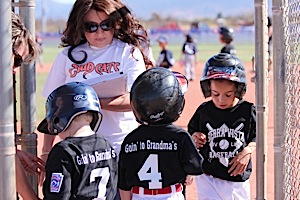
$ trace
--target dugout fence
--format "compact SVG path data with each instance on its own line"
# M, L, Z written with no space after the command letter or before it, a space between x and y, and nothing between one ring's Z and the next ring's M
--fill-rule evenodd
M284 199L289 200L293 200L300 199L300 48L300 0L285 0L283 6L283 16L284 38L285 45L284 46L284 55L283 59L285 63L285 105L285 110L284 147L283 156L284 154L283 171L284 178L283 185Z

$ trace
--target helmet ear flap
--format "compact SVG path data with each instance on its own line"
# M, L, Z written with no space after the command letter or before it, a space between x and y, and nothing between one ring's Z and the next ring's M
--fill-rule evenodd
M210 84L210 80L203 80L205 81L200 81L200 85L204 96L206 98L211 96Z
M239 83L238 85L237 83L237 89L235 93L235 96L240 99L242 99L246 92L246 85L244 84Z

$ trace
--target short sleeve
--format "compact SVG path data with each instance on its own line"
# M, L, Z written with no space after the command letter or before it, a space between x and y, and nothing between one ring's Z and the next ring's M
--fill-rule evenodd
M60 52L57 56L52 66L47 78L42 94L46 99L50 93L55 89L60 86L64 84L66 80L65 67L63 66L66 66L66 61L67 57L62 53L64 52Z
M43 185L44 200L63 199L70 199L71 193L71 177L72 173L74 175L73 163L71 159L69 159L70 157L62 148L58 146L54 146L49 155L46 165L46 178Z

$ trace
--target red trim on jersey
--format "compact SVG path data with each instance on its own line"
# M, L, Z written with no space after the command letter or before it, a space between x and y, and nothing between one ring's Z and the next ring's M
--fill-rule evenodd
M141 191L145 191L143 193L141 192L140 194L140 187L136 186L135 186L133 187L132 188L132 193L136 194L145 195L155 195L164 194L168 194L172 193L172 189L171 186L165 187L161 189L150 189L142 188ZM175 184L176 192L181 192L182 190L182 185L180 183L176 183L178 184Z

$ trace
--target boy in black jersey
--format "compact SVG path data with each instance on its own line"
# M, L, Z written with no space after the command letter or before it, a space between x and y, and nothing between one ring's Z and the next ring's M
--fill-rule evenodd
M161 51L157 61L156 64L157 67L163 67L169 69L174 66L175 62L175 58L173 56L172 50L168 49L168 40L166 36L160 36L157 40L159 44L160 48L161 46Z
M220 27L218 30L219 35L219 39L222 44L224 44L224 45L221 50L220 53L226 53L234 55L237 53L235 48L232 44L233 38L233 34L234 32L232 28L226 27Z
M172 199L183 200L182 187L181 183L187 178L185 184L190 184L192 180L192 176L187 175L197 175L202 173L201 166L202 159L196 148L190 135L183 129L172 124L180 115L184 106L184 92L187 88L187 80L182 74L176 73L160 67L156 67L148 70L143 73L137 78L132 87L130 95L131 106L137 120L141 125L136 129L127 135L122 145L119 160L119 168L118 185L122 200L136 200L141 199L145 200L162 199ZM180 82L185 83L181 85Z
M61 86L52 92L48 97L46 104L46 117L39 125L37 129L41 132L46 134L59 135L63 140L55 145L50 152L46 164L46 178L43 185L44 200L75 199L81 200L102 199L113 200L116 194L117 188L117 161L116 154L109 143L101 136L95 134L101 122L102 118L101 109L97 95L91 86L77 82L72 82Z
M250 199L250 189L249 178L252 171L251 158L251 154L255 151L256 145L256 117L255 108L253 104L242 99L246 91L246 83L245 70L241 61L233 55L221 53L210 58L207 62L200 82L202 91L205 97L211 97L211 100L200 105L190 120L188 126L188 131L192 136L200 152L204 159L202 167L204 173L195 178L199 200L210 199L238 199Z

